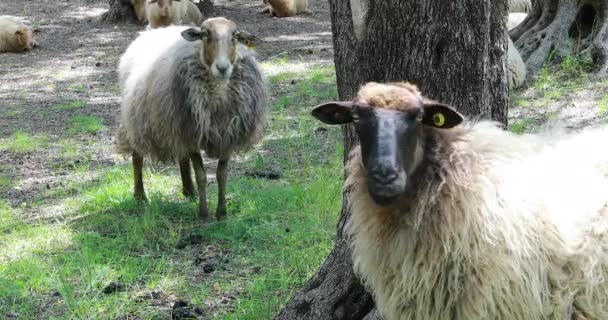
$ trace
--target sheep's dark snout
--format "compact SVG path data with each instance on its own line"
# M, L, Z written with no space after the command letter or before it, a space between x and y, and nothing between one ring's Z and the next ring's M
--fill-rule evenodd
M357 126L360 138L363 162L367 172L369 193L376 203L383 205L390 205L405 191L407 174L410 165L408 156L415 149L415 136L411 133L416 125L415 121L402 112L384 111L364 112L358 112L359 119Z

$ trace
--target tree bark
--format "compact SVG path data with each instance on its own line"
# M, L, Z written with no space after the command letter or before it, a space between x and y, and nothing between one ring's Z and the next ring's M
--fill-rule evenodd
M100 19L100 23L105 24L114 24L123 23L142 24L137 18L133 4L131 0L109 0L110 9L102 15Z
M508 91L506 72L506 30L507 0L457 0L453 1L403 0L330 0L334 53L339 96L343 101L352 99L361 85L367 82L408 81L418 84L423 94L431 98L450 104L466 115L478 117L492 118L506 125L507 121ZM370 296L352 272L352 265L347 237L343 233L344 225L351 215L348 204L343 196L342 214L337 227L337 237L334 248L320 269L286 306L276 318L281 320L304 319L326 319L371 320L380 318ZM344 132L345 158L358 141L353 128L345 125Z
M608 39L608 28L606 24L608 16L608 5L606 0L536 0L528 17L518 26L511 31L510 35L523 58L526 63L528 75L536 75L540 70L549 57L563 57L569 55L585 56L589 54L595 68L596 74L600 77L605 77L608 70L608 47L605 43Z

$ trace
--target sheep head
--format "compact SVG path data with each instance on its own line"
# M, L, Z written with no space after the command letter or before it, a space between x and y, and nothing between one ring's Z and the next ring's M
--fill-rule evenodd
M15 36L17 40L23 51L28 51L32 49L34 45L33 35L31 30L26 27L20 27L19 29L15 31Z
M237 46L240 43L250 46L257 41L262 41L257 37L244 31L238 30L236 24L231 20L221 17L206 19L200 28L191 28L182 32L182 36L189 41L195 41L202 40L201 52L200 53L201 61L208 67L215 78L219 80L228 80L232 74L233 68L239 58Z
M179 0L147 0L148 5L152 5L152 4L156 3L160 9L160 13L162 17L169 17L171 14L171 10L172 2L175 1L181 1Z
M366 172L368 189L372 198L377 204L387 206L392 205L406 189L408 178L422 162L422 127L429 127L443 129L451 128L463 122L463 117L449 106L426 99L422 96L416 86L406 83L391 83L383 84L371 82L362 87L354 100L346 102L331 102L319 105L313 109L312 115L326 124L339 124L354 123L361 145L361 159Z

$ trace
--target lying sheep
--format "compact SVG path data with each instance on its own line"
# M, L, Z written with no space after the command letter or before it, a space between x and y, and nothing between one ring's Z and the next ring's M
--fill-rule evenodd
M507 48L507 67L508 85L510 89L517 88L521 86L525 81L527 72L526 71L526 66L519 52L510 38L507 34L508 43Z
M264 13L269 12L272 16L283 17L288 17L297 15L306 12L308 4L308 0L268 0L267 2L269 5L260 12Z
M195 4L188 0L147 0L145 8L147 20L151 28L166 27L170 25L190 25L199 26L202 21L202 14Z
M38 45L36 41L33 38L32 30L22 22L19 18L11 16L0 16L0 53L10 52L14 53L18 53L31 50L34 47Z
M352 151L347 167L346 191L352 214L345 231L352 241L354 269L373 294L378 308L385 320L404 319L608 319L608 147L608 126L574 135L554 135L550 138L539 135L519 136L503 130L489 120L462 124L463 118L449 106L423 98L415 86L405 83L367 83L352 102L333 102L317 106L311 114L327 124L354 123L362 145Z
M252 35L237 29L235 22L221 17L205 20L200 29L175 26L142 32L121 57L118 71L122 90L121 124L117 133L117 152L132 156L134 172L134 197L142 202L145 198L142 176L143 157L147 155L158 161L178 160L181 174L184 196L194 196L194 190L190 170L190 159L193 165L199 194L199 217L207 220L208 214L206 202L206 176L200 152L204 150L209 157L219 159L217 170L218 196L217 218L223 218L226 214L225 191L228 161L233 153L247 150L260 139L265 119L265 108L268 102L266 85L258 64L252 53L241 42L250 43L259 39Z
M518 50L515 46L509 36L507 36L508 40L507 51L508 84L510 89L521 87L525 81L527 73L526 66ZM507 28L510 30L516 27L526 18L527 14L525 13L510 13L508 17Z
M532 4L531 0L509 0L508 3L508 12L512 13L515 12L521 12L526 13L530 12L532 8Z

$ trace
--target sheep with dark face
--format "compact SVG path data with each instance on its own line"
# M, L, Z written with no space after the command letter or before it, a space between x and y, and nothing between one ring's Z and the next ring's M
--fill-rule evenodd
M313 116L328 124L353 123L362 144L352 151L347 167L346 191L352 214L346 226L346 233L352 241L354 269L373 294L379 310L385 319L608 319L608 147L608 126L569 135L516 135L502 130L489 120L462 124L463 118L449 106L425 99L415 86L405 83L367 83L353 101L322 104L313 110Z
M267 103L267 90L265 81L254 56L241 42L251 43L260 39L237 28L235 22L220 17L206 20L199 29L174 26L142 32L120 59L119 74L122 91L121 125L117 133L117 149L119 153L132 155L135 177L134 194L139 201L145 199L142 175L143 156L148 155L159 161L178 160L182 179L184 196L194 196L194 190L190 170L190 159L194 168L200 202L199 211L201 219L206 219L208 215L205 192L206 178L200 150L204 150L209 157L219 159L217 174L219 194L216 216L221 219L226 213L225 191L228 161L233 153L247 150L260 139L265 119L265 110Z

